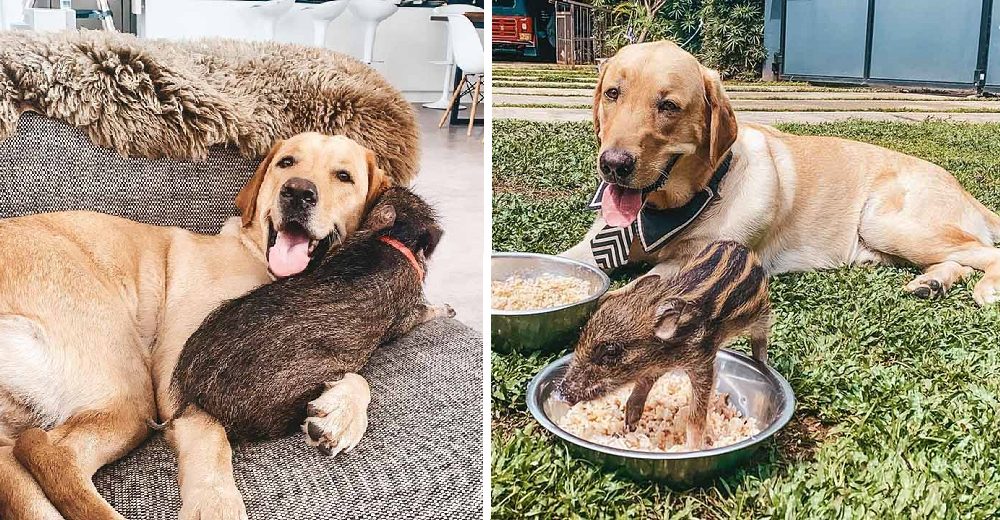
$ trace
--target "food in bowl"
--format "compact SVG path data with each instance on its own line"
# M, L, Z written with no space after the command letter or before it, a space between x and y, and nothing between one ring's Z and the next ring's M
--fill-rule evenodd
M590 296L592 289L590 282L575 277L547 274L543 274L535 277L526 277L515 275L499 281L491 281L491 309L506 311L533 310L556 307L570 304L583 300Z
M691 386L687 377L681 373L668 373L655 382L646 401L642 416L632 432L626 431L625 424L626 403L632 390L632 385L627 385L595 400L579 402L571 407L557 422L562 429L582 439L606 446L623 449L652 452L676 452L691 451L686 447L687 412L691 394ZM728 395L713 391L705 431L705 449L732 445L761 432L754 417L744 417L728 400Z

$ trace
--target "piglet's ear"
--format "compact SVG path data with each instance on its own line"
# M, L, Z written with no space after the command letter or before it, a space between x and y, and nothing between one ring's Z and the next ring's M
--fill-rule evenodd
M609 291L603 294L598 300L599 306L614 297L629 294L637 291L641 291L655 287L656 283L661 280L660 274L648 274L636 279L631 283L620 289L613 291Z
M394 225L396 218L396 211L393 206L386 204L382 204L372 209L367 220L367 226L373 231L382 231L390 228Z
M422 252L426 259L430 257L436 248L443 234L443 230L435 225L426 229L422 235L418 247Z
M675 336L679 322L686 308L687 304L683 299L677 298L670 298L656 309L656 324L654 328L654 334L659 340L667 341Z

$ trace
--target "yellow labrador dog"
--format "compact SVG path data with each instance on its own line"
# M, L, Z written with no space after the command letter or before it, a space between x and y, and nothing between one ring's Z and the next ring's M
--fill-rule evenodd
M122 519L98 494L90 478L98 468L124 455L148 436L150 419L171 417L175 408L168 390L172 369L187 338L214 307L272 279L299 273L358 226L368 201L386 182L372 152L346 138L309 133L276 143L235 201L243 217L229 220L218 235L207 237L177 228L153 226L91 212L64 212L0 220L0 444L0 519L61 519ZM238 519L247 516L232 474L231 453L225 432L209 415L197 413L177 421L167 437L178 453L183 519Z
M706 199L706 186L715 194L700 214L657 249L650 240L631 240L627 261L656 264L651 273L672 275L693 255L714 239L732 239L748 245L756 251L770 273L810 270L865 263L912 263L924 270L905 289L922 298L941 297L953 284L977 269L986 273L972 293L980 306L996 302L1000 288L1000 250L992 247L1000 235L1000 218L968 194L948 172L932 163L873 145L836 138L794 136L764 125L738 124L718 75L673 43L659 42L626 46L603 66L594 98L593 118L599 141L598 173L605 185L598 218L584 240L563 255L595 264L592 240L608 227L629 227L642 213L653 220ZM682 212L678 222L692 214Z

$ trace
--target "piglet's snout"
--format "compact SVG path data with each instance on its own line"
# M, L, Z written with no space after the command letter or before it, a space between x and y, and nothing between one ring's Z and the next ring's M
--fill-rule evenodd
M572 406L584 400L584 386L574 379L570 377L571 373L567 373L557 384L552 396Z

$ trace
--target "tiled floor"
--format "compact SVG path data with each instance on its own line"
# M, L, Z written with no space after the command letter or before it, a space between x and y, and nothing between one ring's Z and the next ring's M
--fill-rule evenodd
M427 109L415 105L422 134L422 156L421 171L412 187L439 210L445 234L429 266L427 278L427 294L432 303L449 303L457 312L456 318L478 330L483 329L484 223L484 195L485 185L483 127L475 127L471 136L466 136L466 126L448 126L438 130L437 123L443 111Z

